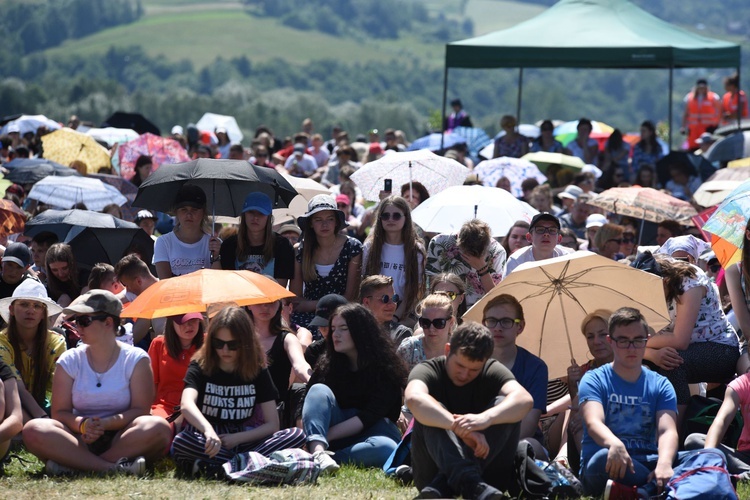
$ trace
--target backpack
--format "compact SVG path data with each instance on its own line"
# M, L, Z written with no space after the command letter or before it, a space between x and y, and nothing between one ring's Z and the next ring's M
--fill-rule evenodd
M552 482L543 468L539 466L534 457L533 447L526 440L521 440L518 445L514 459L515 476L519 494L519 498L530 499L541 499L548 498L552 489Z
M722 451L712 448L691 452L687 458L675 469L672 477L665 488L667 500L725 500L738 498L727 469L726 459Z
M695 433L707 434L709 429L715 418L723 401L719 399L695 395L690 398L686 409L683 426L685 436ZM743 429L744 422L740 411L738 410L721 442L731 448L736 448Z
M315 484L320 471L319 467L315 462L312 455L301 449L286 449L272 453L268 458L256 452L246 452L237 454L229 461L223 464L226 479L233 482L270 486L275 485L282 485Z

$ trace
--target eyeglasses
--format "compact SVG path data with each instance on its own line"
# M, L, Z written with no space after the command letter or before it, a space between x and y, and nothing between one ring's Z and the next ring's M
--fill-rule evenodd
M89 326L95 321L104 321L109 315L98 315L94 316L86 315L81 316L77 316L72 319L75 323L84 328Z
M400 296L397 294L392 295L394 296L390 296L386 294L383 294L378 300L384 304L388 304L390 302L396 303L400 302ZM371 295L364 298L370 298L375 297Z
M240 345L240 340L234 340L226 341L216 338L212 338L211 344L214 349L218 350L222 350L225 346L231 351L235 351L239 349Z
M457 292L449 291L436 291L432 293L446 295L449 297L451 301L455 300L461 294Z
M537 226L533 228L534 233L538 235L551 234L549 235L553 236L557 235L559 231L558 228L554 227L545 227Z
M520 323L521 319L507 318L509 317L501 318L488 317L483 319L482 324L488 328L493 329L499 325L502 329L510 329L515 325Z
M625 349L632 347L637 348L642 348L646 347L648 339L642 337L634 339L618 338L610 336L610 337L616 344L618 348Z
M381 214L381 219L384 221L388 221L392 219L394 221L399 221L403 216L403 214L399 212L385 212Z
M450 317L446 318L441 318L431 319L423 317L420 317L418 321L419 325L425 330L430 328L432 325L436 329L440 330L445 328L447 323L451 319Z

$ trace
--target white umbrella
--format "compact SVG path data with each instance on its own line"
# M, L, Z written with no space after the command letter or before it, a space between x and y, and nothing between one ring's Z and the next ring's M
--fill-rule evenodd
M277 225L289 223L296 223L297 218L307 212L308 200L300 195L294 198L287 208L278 208L273 210L274 225Z
M58 176L49 176L37 182L28 193L28 197L49 205L65 209L69 209L78 203L84 203L89 210L100 211L106 206L113 203L121 206L129 200L114 187L104 183L97 179L77 176L62 177Z
M498 180L506 176L510 181L512 194L520 198L523 194L521 185L524 180L528 178L534 178L541 184L547 181L547 177L540 171L536 165L524 159L508 157L500 157L483 161L476 165L473 171L479 178L485 186L495 187Z
M362 191L364 199L371 201L379 201L379 192L384 189L384 179L391 179L394 193L400 194L400 189L402 185L417 181L424 185L431 197L451 186L462 185L470 171L465 166L454 160L437 155L428 150L413 151L389 153L377 160L367 163L352 174L352 179Z
M277 167L277 169L281 174L307 202L316 195L321 194L330 194L330 190L320 183L308 178L296 177L289 175L283 167Z
M4 135L8 133L8 128L12 125L17 126L21 135L23 135L28 132L36 133L37 129L42 126L46 126L50 130L56 130L61 128L60 124L50 119L43 115L22 115L18 118L10 121L0 128L0 135Z
M84 133L93 137L97 140L105 142L110 145L127 142L138 138L139 134L135 131L131 129L126 129L111 127L104 128L88 128Z
M528 204L519 200L507 191L499 188L474 185L468 186L461 185L448 188L420 204L412 213L412 218L425 232L438 233L457 233L463 224L472 219L477 218L489 224L492 230L493 236L505 236L512 225L519 220L529 221L539 212Z
M196 124L196 127L200 130L208 131L212 133L218 128L222 127L226 129L229 138L231 143L240 143L244 137L238 125L236 120L233 116L223 115L212 113L205 113Z

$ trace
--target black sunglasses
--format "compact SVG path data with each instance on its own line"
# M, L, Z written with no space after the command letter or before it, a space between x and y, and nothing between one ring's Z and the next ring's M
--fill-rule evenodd
M622 240L622 242L627 244L628 243L633 243L635 242L635 238L633 237L623 237Z
M95 321L103 321L110 316L106 315L97 315L93 316L87 315L83 315L81 316L77 316L72 319L78 325L83 327L87 327L91 325Z
M404 215L399 212L395 212L391 213L387 212L385 212L381 214L381 219L385 221L388 221L392 219L394 221L399 221L403 216Z
M437 329L443 329L446 325L450 318L441 318L431 319L423 317L420 317L418 321L420 326L425 330L433 326Z
M231 351L235 351L239 349L240 345L239 340L234 340L226 341L216 338L212 338L211 344L214 349L219 350L223 349L225 346Z
M709 266L708 266L711 272L715 273L719 272L721 268L721 264L713 264Z
M398 303L400 302L400 297L397 293L392 296L385 294L386 295L382 295L379 299L383 304L388 304L389 302ZM375 297L371 295L364 298L370 298Z

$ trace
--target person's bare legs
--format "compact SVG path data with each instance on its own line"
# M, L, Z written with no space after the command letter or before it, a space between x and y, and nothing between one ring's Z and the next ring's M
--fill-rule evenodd
M168 422L160 417L147 415L138 417L132 422L117 436L113 439L111 447L100 456L103 459L114 463L121 458L126 457L131 459L143 455L147 460L158 459L165 455L168 446L172 438L172 429Z
M61 423L53 419L34 419L25 425L23 431L23 437L26 448L43 462L52 460L61 465L84 471L91 471L95 472L106 471L114 468L115 464L100 457L90 452L85 444L79 437L74 435Z

